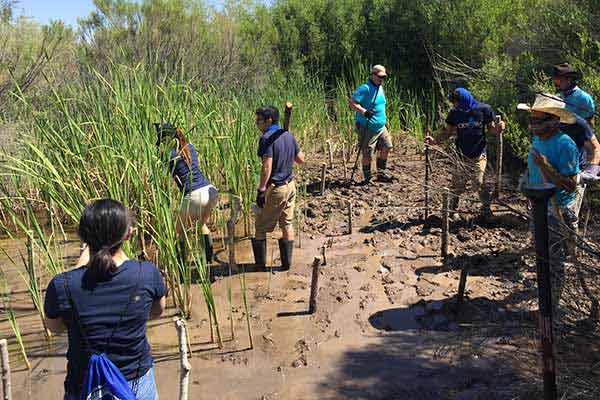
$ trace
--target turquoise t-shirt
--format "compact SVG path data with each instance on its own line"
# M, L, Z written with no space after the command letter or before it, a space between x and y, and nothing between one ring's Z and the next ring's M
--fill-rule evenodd
M562 97L566 104L566 109L571 112L585 119L588 119L593 117L595 113L595 106L594 102L592 98L588 93L576 86L576 87L561 94L561 98Z
M385 111L386 101L383 88L382 86L376 86L370 79L366 83L358 87L351 97L365 109L373 109L374 113L373 117L368 121L362 114L357 112L355 116L355 121L357 123L373 132L378 132L382 130L387 121Z
M575 143L569 136L561 132L559 132L547 140L542 140L537 136L533 135L532 145L528 157L528 172L530 184L541 184L545 183L540 169L533 160L533 149L546 157L551 165L560 173L566 176L572 176L580 173L579 158L579 153ZM562 207L570 205L575 199L575 192L568 192L561 189L555 195L556 202L557 206Z

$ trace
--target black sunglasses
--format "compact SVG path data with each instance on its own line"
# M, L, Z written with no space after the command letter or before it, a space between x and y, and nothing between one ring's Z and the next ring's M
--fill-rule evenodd
M384 75L382 76L375 74L374 74L376 77L382 80L388 79L386 78L388 77Z
M531 124L538 125L548 121L550 121L557 118L551 115L548 115L543 117L538 117L530 116L529 119L529 123Z

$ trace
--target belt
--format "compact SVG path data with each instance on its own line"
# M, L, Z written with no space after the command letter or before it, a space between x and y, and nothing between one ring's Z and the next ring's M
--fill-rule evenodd
M268 184L270 184L276 187L287 185L289 183L293 181L293 178L290 178L281 182L276 182L272 181Z

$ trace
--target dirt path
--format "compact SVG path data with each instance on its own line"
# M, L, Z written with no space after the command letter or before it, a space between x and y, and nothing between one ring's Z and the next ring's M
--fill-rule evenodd
M346 186L340 161L329 174L326 195L318 195L319 179L309 180L308 193L302 200L302 248L294 248L294 265L290 272L259 272L246 274L255 349L249 350L244 311L240 294L240 275L216 280L214 287L224 348L219 350L210 340L206 310L198 289L190 325L193 351L190 396L195 399L487 399L537 398L539 393L538 360L535 338L536 283L533 257L528 249L527 223L495 207L496 217L485 225L472 218L452 223L450 246L452 255L446 262L439 257L441 229L437 211L433 211L427 228L422 219L423 190L421 184L424 160L407 144L391 159L391 170L397 180L390 184L377 183L367 186ZM14 347L12 354L17 371L14 375L15 398L61 398L65 367L65 337L58 338L49 350L41 341L35 314L22 317L34 370L25 372ZM150 324L148 331L156 361L155 372L161 399L177 399L179 377L175 331L171 318L175 310L170 308L167 316ZM311 262L325 246L327 263L321 271L317 314L307 315ZM461 267L470 266L466 297L461 311L456 318L454 307ZM238 244L239 264L253 262L248 239ZM227 292L230 284L233 291L235 339L231 339ZM442 162L437 162L433 188L448 184ZM354 234L347 235L347 203L351 199L354 209ZM320 159L306 167L303 176L319 177ZM274 249L273 264L278 265L277 238L270 238L268 254ZM12 337L7 323L2 321L0 337ZM524 205L516 196L505 196L516 208ZM466 202L463 211L477 212L476 203ZM434 208L440 206L439 192L433 191ZM224 262L227 256L224 251L217 256Z

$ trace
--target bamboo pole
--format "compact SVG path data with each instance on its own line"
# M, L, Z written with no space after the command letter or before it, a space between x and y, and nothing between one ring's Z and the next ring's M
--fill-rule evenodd
M180 318L176 318L174 321L177 331L179 340L180 364L180 377L179 400L188 400L189 377L191 366L188 359L188 354L187 333L186 324L184 320Z
M329 169L333 169L333 149L332 145L331 140L327 140L328 151L329 161Z
M309 305L309 313L312 314L316 312L317 310L318 283L321 260L318 256L313 260L312 269L312 275L310 296Z
M348 204L348 216L347 214L348 222L348 233L350 236L353 232L353 206L351 201L349 201Z
M424 189L425 201L425 210L424 212L425 218L424 217L426 224L429 218L429 149L429 144L425 143L425 185Z
M342 156L343 174L344 180L348 179L347 178L347 158L345 141L342 145Z
M443 208L442 209L442 225L441 248L441 257L446 258L448 254L448 246L449 224L449 192L448 188L443 188L442 197Z
M496 175L497 179L496 183L495 198L499 198L501 193L502 187L502 174L503 152L503 133L499 131L498 136L497 156ZM499 115L496 121L500 122Z
M8 344L6 339L2 339L0 342L1 364L2 385L3 389L3 400L12 400L11 378L11 374L9 360Z
M327 167L325 163L323 163L321 169L321 180L320 195L323 196L325 192L326 182L326 175Z

